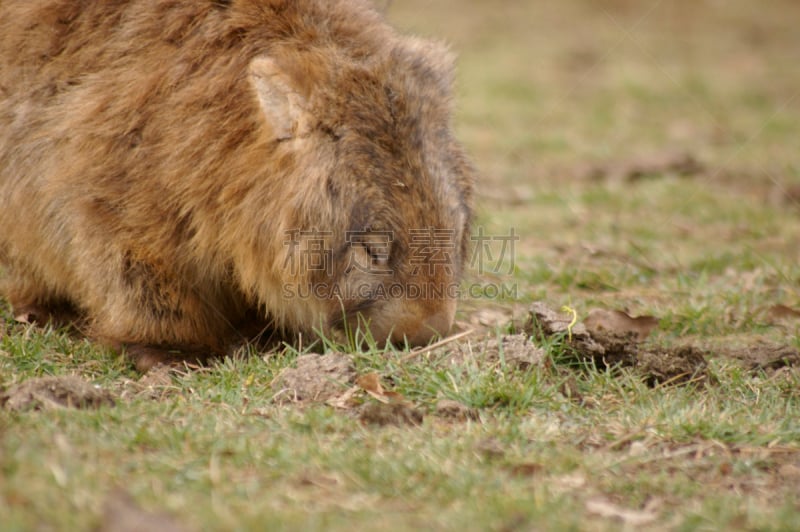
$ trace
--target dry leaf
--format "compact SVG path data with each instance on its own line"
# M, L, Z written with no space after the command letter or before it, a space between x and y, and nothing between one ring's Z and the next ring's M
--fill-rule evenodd
M375 399L383 403L388 403L392 402L399 403L406 401L403 395L399 393L385 390L381 384L380 377L377 373L371 373L360 376L356 380L356 385L362 389Z
M377 398L381 398L384 396L385 392L380 382L380 376L376 373L363 374L356 379L356 385L360 387L369 394Z
M586 502L586 508L588 512L609 519L618 519L628 525L635 526L642 526L651 523L656 520L657 516L655 512L648 510L630 510L616 505L604 499L592 499Z
M380 382L380 376L375 373L371 373L358 377L356 380L356 385L358 386L373 398L383 403L389 403L390 399L386 395L385 391Z
M624 312L616 310L593 309L589 313L583 323L591 334L595 334L599 333L604 334L624 335L630 333L635 333L640 341L644 341L659 324L659 320L652 316L647 316L633 317Z

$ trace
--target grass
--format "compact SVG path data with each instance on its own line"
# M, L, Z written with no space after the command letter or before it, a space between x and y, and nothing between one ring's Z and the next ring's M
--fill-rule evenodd
M795 140L800 134L797 4L782 0L761 7L742 0L720 6L693 2L630 2L623 0L552 2L507 1L501 9L486 1L392 2L388 14L400 27L448 39L460 54L456 128L481 170L478 222L491 235L519 234L510 273L472 272L471 281L514 285L517 298L469 300L462 303L458 319L468 323L485 307L519 316L531 301L545 300L555 309L567 304L583 316L598 306L659 317L653 343L698 345L709 349L709 381L695 385L648 387L636 371L569 364L558 341L546 346L546 363L521 370L501 357L488 360L474 341L472 354L455 364L450 348L403 361L403 353L373 349L351 355L358 374L374 373L427 415L421 426L379 427L359 422L356 411L321 405L281 405L270 383L301 353L257 354L177 376L152 390L142 390L128 361L65 332L14 324L6 308L0 321L0 386L8 387L37 376L78 374L118 395L117 405L96 410L51 410L17 413L0 410L0 520L3 530L91 529L103 520L104 502L115 487L122 487L147 511L168 511L189 527L201 530L389 529L496 530L559 529L791 530L800 519L797 491L800 450L800 374L796 368L753 372L729 355L735 350L752 350L766 342L800 348L800 319L774 319L769 310L778 304L800 309L800 209L784 191L800 184ZM686 178L662 171L633 182L621 177L586 179L586 169L676 151L692 153L706 168ZM435 415L435 404L446 397L478 410L477 420L456 421Z
M794 485L781 486L774 476L786 456L776 453L797 444L798 374L773 377L752 374L722 360L714 363L715 386L647 388L635 374L590 369L566 373L562 367L515 370L501 364L449 366L446 357L402 364L396 355L362 354L355 360L361 372L376 371L391 379L395 389L426 410L439 397L451 397L480 410L478 421L453 424L432 416L419 428L374 428L360 424L352 414L321 405L302 409L274 405L269 382L280 367L291 364L294 354L265 362L258 357L221 363L210 370L177 377L159 400L133 394L115 407L92 411L64 410L2 415L3 520L6 529L28 529L43 525L74 529L88 529L96 522L105 495L115 486L123 486L147 508L168 509L199 529L298 528L390 528L490 529L524 523L560 528L597 526L597 521L585 512L585 500L601 497L630 508L641 508L656 500L663 519L693 527L693 521L729 525L789 527L797 515ZM68 374L92 360L77 341L74 356L54 354L65 342L56 335L27 352L4 343L3 381L45 373ZM111 387L136 375L115 369L118 359L108 357L108 372L93 374L95 382ZM560 391L567 376L576 379L577 390L592 401L572 401ZM22 361L40 357L56 361L55 369L32 363L22 370ZM754 508L741 507L743 493ZM612 519L603 526L616 528Z

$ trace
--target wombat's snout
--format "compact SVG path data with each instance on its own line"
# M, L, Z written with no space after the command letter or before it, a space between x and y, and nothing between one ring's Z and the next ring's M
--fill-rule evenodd
M392 343L399 345L403 345L406 341L410 347L427 345L435 336L445 337L452 327L455 313L455 304L439 312L428 317L418 326L414 332L392 333Z
M442 302L438 309L433 312L428 311L422 314L423 318L418 318L420 314L414 313L407 315L406 319L402 319L388 323L386 336L392 335L388 339L397 346L402 346L407 343L410 347L427 345L436 336L446 336L452 327L456 310L456 299L450 299Z
M456 310L457 299L448 299L436 301L413 302L400 298L387 301L384 305L377 306L364 311L349 314L344 321L333 314L326 331L335 339L346 342L348 335L346 331L355 331L360 329L362 334L368 333L377 346L384 347L388 342L399 348L407 346L412 347L428 345L436 336L446 336L453 326Z

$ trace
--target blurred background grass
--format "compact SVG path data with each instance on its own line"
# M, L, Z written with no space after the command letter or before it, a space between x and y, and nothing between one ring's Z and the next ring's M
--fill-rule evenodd
M507 234L511 227L522 237L514 257L522 301L545 298L582 307L598 304L671 316L666 330L717 335L762 333L760 314L772 304L798 305L800 278L800 164L797 140L800 136L800 3L791 1L631 0L504 1L396 0L388 4L388 15L404 30L447 39L459 54L456 128L480 169L479 223L495 234ZM685 159L699 163L687 176L658 162ZM636 175L637 165L654 170ZM695 327L698 316L710 325Z
M402 29L447 39L461 56L458 113L459 130L489 178L533 179L548 175L561 163L623 156L666 147L689 149L714 163L768 165L791 163L797 172L795 150L789 150L788 134L797 133L800 81L800 3L784 0L756 3L751 1L629 0L504 1L396 0L389 4L388 14ZM752 157L763 148L762 159Z

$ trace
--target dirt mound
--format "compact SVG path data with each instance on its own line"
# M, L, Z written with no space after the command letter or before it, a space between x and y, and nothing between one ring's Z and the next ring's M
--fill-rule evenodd
M59 377L47 377L30 379L9 389L0 395L0 405L7 410L14 411L21 411L60 408L98 408L102 406L112 406L116 403L111 393L76 376L63 376Z
M583 323L577 323L577 316L557 312L542 303L533 303L529 319L525 327L526 332L536 339L561 341L565 343L569 355L582 362L589 362L600 368L616 366L633 368L642 375L647 383L652 386L665 383L677 383L702 381L708 378L706 356L701 350L690 346L667 347L647 345L643 343L653 325L653 319L649 317L632 318L617 311L613 320L604 320L605 327L598 327L596 320L590 321L591 330Z
M636 369L645 377L647 383L652 386L668 383L679 383L703 381L709 378L705 353L692 346L679 346L672 348L661 348L657 350L643 349L637 353Z
M557 312L543 303L537 302L532 305L528 320L524 327L525 332L535 339L549 339L564 340L572 352L580 358L593 361L603 367L619 364L626 365L635 365L635 351L632 347L636 337L632 334L616 333L605 331L592 335L583 323L577 323L577 316Z
M299 402L300 401L323 402L341 395L343 391L351 387L356 376L356 372L351 360L347 355L335 351L324 355L314 354L303 355L298 357L295 368L284 368L272 383L272 387L276 394L278 400Z

